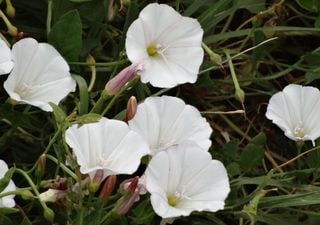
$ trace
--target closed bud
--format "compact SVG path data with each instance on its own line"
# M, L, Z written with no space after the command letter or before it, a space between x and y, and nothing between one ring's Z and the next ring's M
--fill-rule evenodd
M53 211L54 210L49 209L51 208L46 207L45 209L44 207L44 211L43 215L46 220L52 223L54 220L55 215Z
M104 184L100 193L99 197L102 201L106 201L111 194L114 189L116 182L117 178L116 175L112 175L108 177Z
M36 163L36 167L35 172L37 177L41 178L43 177L45 173L46 163L46 155L44 154L42 154L38 159Z
M29 200L33 198L34 198L34 196L31 191L27 190L24 190L20 192L20 194L21 198L25 200Z
M127 107L126 111L125 122L127 122L132 119L135 115L137 110L137 101L135 96L131 96L129 100L128 99Z
M14 27L3 12L4 11L0 10L0 16L3 20L7 27L7 31L10 35L14 37L18 36L18 30L15 26Z
M104 176L104 171L100 169L98 170L97 170L93 179L93 180L90 181L88 185L88 188L91 193L95 193L99 188L101 183Z
M124 194L123 195L118 201L116 205L116 211L119 215L123 215L127 213L132 207L134 204L140 200L140 195L146 194L146 190L143 184L143 178L136 177L134 178L128 179L123 181L120 185L120 193Z
M125 85L135 77L136 73L142 70L143 66L142 64L133 64L125 68L121 71L114 77L110 80L108 82L105 87L105 89L109 96L110 95L114 95L118 93Z
M7 14L9 18L14 18L15 16L15 9L12 4L11 1L12 0L6 0L6 14Z

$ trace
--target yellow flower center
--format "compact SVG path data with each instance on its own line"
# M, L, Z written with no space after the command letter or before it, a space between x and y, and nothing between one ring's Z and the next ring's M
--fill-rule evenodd
M169 196L167 197L168 201L168 204L173 207L175 207L177 204L177 199L173 196Z
M303 138L305 135L304 129L302 125L301 124L300 122L296 127L295 126L294 133L295 137L299 138Z
M147 48L147 52L150 57L154 57L158 56L158 50L156 45L152 43L153 44L150 44Z

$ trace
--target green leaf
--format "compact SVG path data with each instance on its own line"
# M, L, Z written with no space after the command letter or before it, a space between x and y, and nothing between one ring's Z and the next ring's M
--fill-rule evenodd
M7 187L11 179L15 169L13 166L12 168L11 168L7 171L2 179L0 179L0 193Z
M265 144L267 139L265 134L262 132L259 133L259 134L254 137L251 141L251 143L258 145L263 145Z
M240 162L239 162L241 167L244 171L248 171L253 168L261 164L262 160L264 156L264 150L263 146L258 145L251 143L249 143L244 149L244 150L241 155Z
M320 71L316 72L312 71L309 71L305 73L305 84L308 84L314 81L315 80L316 80L320 79Z
M88 113L89 100L88 87L86 82L84 78L78 75L74 75L74 73L72 76L76 81L78 85L80 94L79 111L79 115L83 115L87 113Z
M309 205L320 204L320 191L313 191L309 192L289 195L275 196L269 197L265 197L261 200L259 204L259 208L283 208L297 206L304 206Z
M252 13L258 13L265 10L266 1L264 0L240 0L236 1L237 8L244 8L248 10Z
M0 208L0 214L4 215L11 214L19 212L19 210L15 208Z
M77 10L71 10L65 14L55 23L50 32L48 38L49 43L53 45L63 56L67 61L77 61L81 51L82 45L82 25L81 21L80 16Z
M151 224L153 219L155 215L151 206L149 199L146 200L138 204L139 205L132 210L132 215L134 216L130 216L130 220L132 221L132 224L140 225L147 224Z
M313 12L319 12L320 10L320 1L318 0L296 0L299 5L306 10Z

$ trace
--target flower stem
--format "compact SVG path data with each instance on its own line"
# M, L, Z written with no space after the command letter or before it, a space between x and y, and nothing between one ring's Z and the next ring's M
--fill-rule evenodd
M110 98L110 94L109 96L106 90L103 90L101 93L100 97L97 102L96 102L94 106L91 110L90 113L98 113L100 112L102 107L106 100Z
M27 173L27 172L24 171L20 169L16 168L15 167L15 172L17 172L21 174L27 181L35 194L38 198L39 201L41 205L44 210L47 210L48 208L45 202L41 200L39 196L40 196L40 194L36 186L32 180Z
M45 155L46 157L47 158L54 162L59 166L68 174L75 180L78 182L80 182L81 181L78 176L67 167L63 164L62 164L54 157L48 154Z
M50 141L45 150L42 154L46 154L50 149L51 147L55 142L61 133L61 129L59 128L56 132L52 139ZM28 173L28 174L35 170L35 169L37 165L38 164L34 164L34 165L29 171L25 172Z
M101 115L104 116L113 105L116 99L124 93L122 92L124 92L135 85L137 83L138 79L137 77L132 80L125 86L116 94L113 97L109 103L103 111Z
M48 8L47 12L48 10L47 14L46 27L47 34L48 36L51 31L51 27L52 13L52 0L48 0Z

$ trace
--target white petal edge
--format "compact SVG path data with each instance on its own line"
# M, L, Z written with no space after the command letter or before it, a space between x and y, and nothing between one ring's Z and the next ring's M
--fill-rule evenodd
M11 71L14 65L13 60L12 62L11 51L10 49L4 41L0 39L0 75L7 74Z

